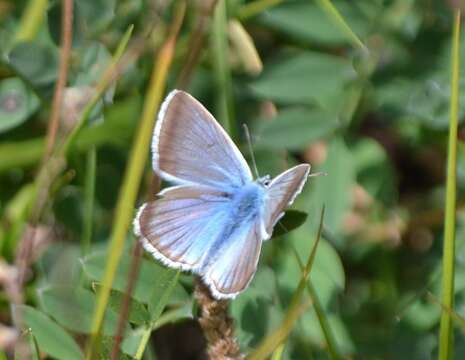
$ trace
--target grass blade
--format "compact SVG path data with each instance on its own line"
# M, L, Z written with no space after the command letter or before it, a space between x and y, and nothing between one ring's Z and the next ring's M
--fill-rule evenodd
M140 183L149 151L154 119L154 115L160 106L170 65L173 57L177 34L184 15L184 7L180 7L175 17L169 37L161 48L153 70L141 119L129 160L129 164L125 172L121 191L116 209L113 229L111 235L109 253L101 289L98 296L92 327L92 337L87 358L92 359L95 348L110 295L111 287L119 261L123 252L124 243L133 215L133 211Z
M248 358L250 360L260 360L268 358L285 340L288 336L299 317L311 303L306 303L302 304L302 299L303 295L315 257L317 248L321 234L323 225L324 213L324 206L321 213L319 229L317 236L312 248L311 252L303 269L301 279L297 288L293 295L291 302L285 317L280 327L271 334L265 338L263 342L252 352Z
M347 23L337 9L330 0L317 0L317 2L322 9L322 10L326 12L329 17L334 23L346 36L352 43L355 47L365 52L369 51L366 47Z
M283 0L257 0L252 2L245 4L239 9L238 14L238 18L242 21L246 20L257 15L271 7L278 5Z
M135 360L139 360L142 358L152 331L156 326L159 318L163 310L167 303L181 272L177 271L164 285L166 285L160 297L157 297L155 307L152 311L152 319L151 321L144 330L142 337L140 342L135 356Z
M149 151L154 121L154 116L160 105L164 91L167 75L173 56L178 32L184 16L185 6L178 8L168 37L159 52L152 74L138 130L135 137L128 164L125 172L120 194L118 199L110 241L108 258L101 289L98 296L92 327L92 336L87 355L87 359L92 359L99 335L106 307L109 299L111 287L124 247L124 242L132 219L135 202Z
M335 360L340 359L339 351L328 321L320 301L317 293L310 279L309 279L306 284L307 291L311 299L322 331L325 338L329 353L331 359ZM293 248L294 254L297 260L302 271L304 270L304 266L295 248Z
M86 169L84 189L84 217L83 232L81 240L81 255L84 257L88 252L90 247L92 235L92 229L94 210L95 186L96 173L97 153L95 146L87 152L86 157Z
M450 115L447 170L445 215L444 232L443 257L442 296L441 303L447 308L453 309L454 288L455 254L455 224L456 202L456 180L457 144L458 111L459 97L459 77L460 55L460 28L461 14L459 9L456 8L454 18L452 48L451 81ZM453 346L453 335L451 323L451 315L447 312L442 312L440 324L439 343L439 351L438 358L441 360L447 360L452 358Z
M47 9L48 4L48 0L29 0L28 4L21 18L18 29L15 35L14 42L16 43L24 41L28 41L34 39L45 17Z
M214 68L217 86L218 90L217 95L218 111L217 118L231 137L235 139L237 134L234 122L234 113L232 95L231 76L228 61L228 50L226 0L218 0L213 16L212 37L212 44Z

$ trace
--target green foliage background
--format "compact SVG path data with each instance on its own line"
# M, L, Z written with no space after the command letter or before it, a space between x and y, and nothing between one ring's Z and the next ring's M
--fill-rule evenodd
M232 0L224 2L226 18L207 22L204 43L186 89L210 109L229 130L246 155L247 149L241 124L246 122L251 130L259 173L274 175L299 162L310 162L313 172L326 172L327 176L311 178L293 207L308 214L303 225L263 245L259 268L250 288L231 303L230 309L237 326L237 334L244 352L252 352L273 330L280 327L302 274L295 254L304 262L311 252L323 204L326 208L323 233L309 279L333 338L336 353L345 358L380 359L428 359L437 356L441 308L426 295L430 293L440 299L442 250L450 92L451 32L454 13L447 2L436 0L383 0L335 1L331 2L366 48L361 48L327 9L323 0L253 1ZM54 359L83 359L86 336L91 333L96 297L102 281L116 205L155 59L165 39L178 1L106 0L75 1L72 50L65 101L69 106L62 115L61 134L69 132L108 66L128 26L135 25L126 53L135 42L142 48L101 96L67 156L66 170L54 181L40 219L40 235L33 249L34 261L25 286L24 322L31 332L21 336ZM12 264L27 222L34 195L33 185L41 162L59 61L61 1L2 1L0 10L0 258ZM181 322L195 315L192 276L168 270L145 255L133 294L122 350L129 359L135 356L145 334L171 322ZM276 358L289 359L327 358L331 353L314 306L310 306L298 319ZM465 154L464 101L459 109L457 244L455 278L455 315L465 313ZM134 236L129 230L120 266L115 276L103 327L102 359L111 348L131 261ZM166 90L174 89L191 50L194 30L206 1L189 2L176 44ZM13 325L8 291L5 286L0 294L0 320L7 325ZM151 169L148 161L137 204L144 202L150 190ZM454 347L457 359L465 350L465 338L460 327L456 331ZM460 100L464 100L465 77L461 66ZM35 5L37 13L25 24L26 11ZM149 342L144 357L155 358L154 347ZM302 221L289 218L289 228ZM233 31L234 22L243 32ZM90 247L85 238L91 232ZM95 155L96 167L90 165Z

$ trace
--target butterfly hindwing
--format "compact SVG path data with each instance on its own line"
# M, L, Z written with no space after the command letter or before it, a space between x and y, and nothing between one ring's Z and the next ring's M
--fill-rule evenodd
M203 105L190 95L182 91L174 90L167 97L163 104L156 124L152 146L154 170L167 180L180 184L193 183L216 187L220 187L226 184L240 186L252 180L252 174L244 158L230 138Z
M217 298L233 298L247 287L256 271L260 253L262 240L261 236L260 225L258 219L254 219L251 223L244 225L227 240L217 256L209 264L203 276L204 281L208 284L213 295Z
M266 202L264 208L263 224L269 237L271 237L273 229L278 220L284 215L284 210L291 205L295 198L301 191L308 177L310 170L310 165L306 164L300 164L282 173L272 180L267 190Z
M186 186L170 187L161 193L161 198L142 206L135 220L135 233L140 236L146 250L152 253L154 257L171 267L194 271L199 271L202 266L204 258L212 246L213 240L218 237L228 216L227 200L223 196L221 191L201 186Z

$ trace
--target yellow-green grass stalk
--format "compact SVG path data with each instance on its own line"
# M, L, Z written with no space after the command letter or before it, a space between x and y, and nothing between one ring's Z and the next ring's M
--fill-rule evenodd
M334 23L348 39L353 45L355 47L365 52L369 51L363 43L355 33L350 27L344 19L340 13L330 0L315 0L318 4Z
M238 18L242 21L244 21L259 14L268 9L277 5L283 1L281 0L257 0L252 2L244 4L245 5L241 6L238 12Z
M445 215L443 251L442 280L442 295L441 302L446 308L453 309L454 305L454 282L455 260L456 194L456 173L457 151L457 135L459 100L459 78L460 56L460 28L461 14L459 9L456 9L454 16L452 46L451 55L451 82L450 115L447 168ZM442 312L441 316L439 336L439 349L438 358L441 360L448 360L452 358L453 354L453 332L450 313L446 312Z
M281 360L285 349L285 343L281 343L276 349L273 353L271 357L271 360Z
M232 94L232 82L228 59L227 17L226 0L218 0L213 15L213 20L211 38L211 42L213 58L214 70L217 88L217 118L232 138L236 139L237 134L234 119L234 110Z
M265 338L261 344L252 352L248 358L248 360L258 360L267 359L285 341L292 330L294 325L299 318L303 311L305 311L309 303L302 304L302 299L304 294L316 253L317 247L320 239L323 226L324 213L324 209L323 207L321 214L319 227L316 239L313 245L311 252L303 269L301 279L294 293L290 304L284 319L280 326L275 331Z
M24 41L29 41L34 39L38 31L44 20L46 13L48 4L48 0L29 0L25 10L21 17L17 32L16 32L13 43L16 43Z
M170 32L166 41L161 48L154 65L140 121L140 125L136 133L117 203L111 234L107 261L101 287L97 299L91 330L91 337L86 356L87 359L92 359L97 346L106 308L108 304L111 288L124 247L124 243L133 215L137 195L149 151L155 115L159 108L164 93L167 75L173 56L178 32L184 17L185 6L180 6L176 12Z

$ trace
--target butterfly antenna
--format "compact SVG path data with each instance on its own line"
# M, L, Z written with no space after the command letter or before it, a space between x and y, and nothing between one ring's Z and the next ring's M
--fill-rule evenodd
M257 166L253 151L252 142L249 130L247 125L245 124L243 124L244 129L251 157L253 165L253 167L256 177L259 178L259 175Z

